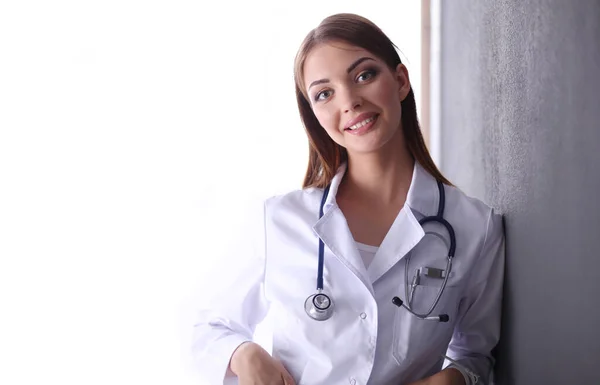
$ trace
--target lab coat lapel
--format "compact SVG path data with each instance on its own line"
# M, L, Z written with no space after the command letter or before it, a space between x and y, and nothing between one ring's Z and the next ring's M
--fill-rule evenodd
M373 293L372 285L352 234L347 224L345 217L339 207L335 206L324 214L314 227L315 232L323 241L326 246L335 256L344 265ZM327 258L327 249L325 252L325 258Z
M325 255L326 260L329 249L340 262L350 270L369 290L373 294L373 288L367 272L357 247L353 236L349 228L345 217L336 202L337 191L340 184L345 173L347 165L343 164L338 170L331 183L329 193L324 205L324 213L322 218L318 220L313 229L317 235L323 242L326 247Z
M424 236L424 231L408 206L406 204L399 213L383 241L371 265L369 266L368 273L370 281L374 283L380 278L408 253L408 252L418 244Z
M435 215L439 200L439 196L436 179L422 167L419 162L415 161L411 183L405 204L399 213L383 241L368 271L370 280L373 284L411 251L422 239L425 233L418 221L417 217Z

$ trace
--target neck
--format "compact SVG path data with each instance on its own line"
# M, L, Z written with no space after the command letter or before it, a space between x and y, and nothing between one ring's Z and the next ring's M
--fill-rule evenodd
M348 168L341 186L344 196L367 201L371 204L387 205L404 204L411 182L415 161L407 150L400 150L388 151L384 153L348 154Z

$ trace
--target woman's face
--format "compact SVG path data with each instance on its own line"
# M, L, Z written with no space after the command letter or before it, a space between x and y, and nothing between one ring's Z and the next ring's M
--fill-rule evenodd
M332 42L314 47L308 55L303 68L307 94L314 113L320 123L335 142L346 148L349 154L378 151L391 141L403 141L401 125L401 103L411 90L406 67L400 63L394 72L380 59L368 51L342 42Z

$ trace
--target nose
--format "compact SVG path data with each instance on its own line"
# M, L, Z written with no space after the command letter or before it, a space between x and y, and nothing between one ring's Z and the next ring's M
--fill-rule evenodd
M345 113L353 111L362 106L363 102L362 98L359 93L355 91L351 88L347 88L343 93L343 103L342 105Z

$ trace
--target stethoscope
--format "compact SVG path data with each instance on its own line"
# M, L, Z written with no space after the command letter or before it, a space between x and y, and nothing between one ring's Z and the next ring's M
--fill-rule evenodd
M443 218L443 214L445 206L445 192L442 182L437 182L440 197L437 215L422 218L418 223L422 226L430 222L436 222L442 224L447 230L449 234L450 244L447 259L446 271L444 271L443 282L432 305L426 313L418 313L412 310L412 301L415 289L419 283L420 275L419 270L411 282L411 288L409 293L408 277L410 254L405 259L405 298L409 298L408 305L397 296L393 297L392 302L396 306L404 308L419 319L439 321L440 322L448 322L450 317L446 314L441 314L437 316L431 316L431 314L438 303L443 293L450 275L454 255L456 247L455 233L450 223ZM334 303L330 296L323 292L324 243L320 238L319 241L317 283L317 292L309 296L306 300L304 305L307 315L311 318L318 321L323 321L328 319L333 315L334 307ZM329 192L330 186L327 186L324 191L320 206L319 215L319 219L322 218L324 205Z

